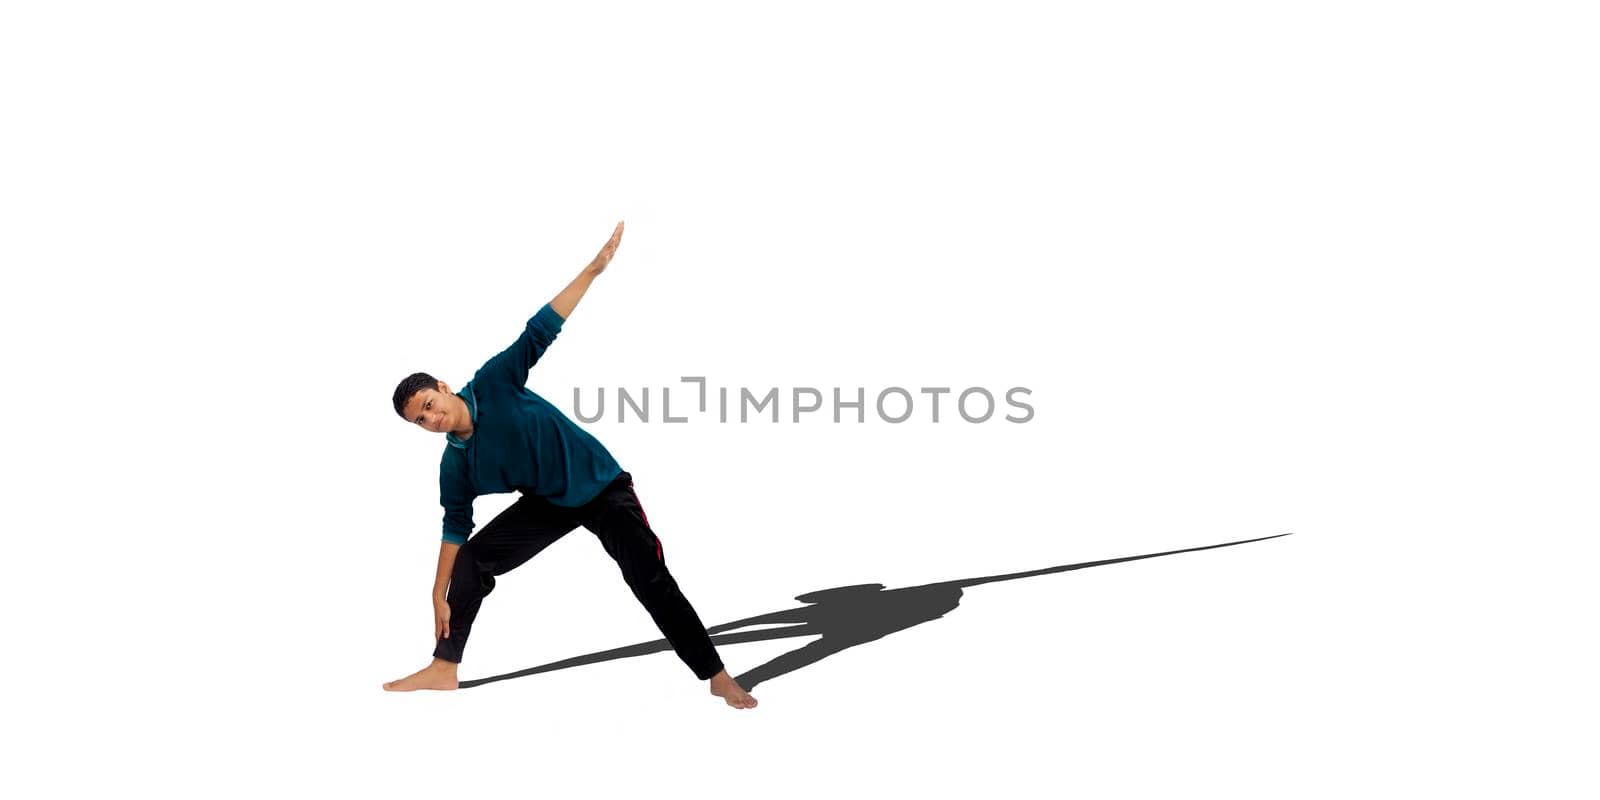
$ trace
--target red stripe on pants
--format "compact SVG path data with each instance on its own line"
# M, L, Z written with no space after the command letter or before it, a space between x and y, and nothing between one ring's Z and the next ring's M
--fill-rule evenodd
M664 557L661 542L658 536L651 530L652 535L656 541L656 549L658 561L664 561ZM647 528L650 528L647 514L642 507L642 501L638 505L641 516ZM632 478L629 476L629 488L634 489ZM636 502L638 503L636 489L634 492Z

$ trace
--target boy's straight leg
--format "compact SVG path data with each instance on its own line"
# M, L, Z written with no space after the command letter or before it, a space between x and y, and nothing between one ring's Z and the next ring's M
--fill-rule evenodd
M579 508L581 523L597 536L607 553L616 561L625 581L679 656L700 680L707 680L723 671L723 665L700 619L667 569L659 540L651 529L633 488L630 473L624 472L591 502Z
M523 495L466 542L457 553L446 598L450 608L449 635L437 640L434 657L459 664L474 620L484 597L493 590L496 576L504 574L528 560L578 525L571 509L560 508L532 495Z

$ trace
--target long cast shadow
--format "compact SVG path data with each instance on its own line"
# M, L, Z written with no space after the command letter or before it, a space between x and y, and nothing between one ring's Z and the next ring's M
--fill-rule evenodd
M736 677L747 691L762 683L815 663L841 651L944 616L958 606L964 588L983 584L1249 543L1290 535L1286 533L1199 547L1049 567L1027 571L941 582L889 590L879 583L844 586L805 593L794 598L810 605L777 611L707 628L717 646L792 637L821 636L818 640L783 654ZM666 640L661 639L574 657L508 673L460 682L459 688L469 688L493 682L591 664L671 650ZM787 627L728 633L747 626L783 624Z

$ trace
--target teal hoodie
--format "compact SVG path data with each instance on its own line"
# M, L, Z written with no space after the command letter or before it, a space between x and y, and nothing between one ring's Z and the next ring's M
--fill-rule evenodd
M473 528L472 501L479 495L516 491L541 497L556 505L574 507L589 502L623 471L601 442L580 428L548 401L525 387L529 372L559 332L564 320L548 303L528 321L519 339L486 362L458 394L467 403L475 431L466 441L447 433L447 444L440 465L440 502L444 509L442 540L463 545Z

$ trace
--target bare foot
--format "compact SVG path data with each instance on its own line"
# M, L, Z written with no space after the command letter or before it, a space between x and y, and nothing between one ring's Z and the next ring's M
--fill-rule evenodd
M722 698L732 707L743 709L753 708L757 706L757 700L740 686L724 669L710 679L710 690L712 694Z
M458 688L457 671L457 664L436 658L428 666L411 675L401 679L382 684L385 691L410 691L422 689L445 690L454 690Z

